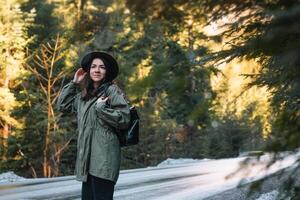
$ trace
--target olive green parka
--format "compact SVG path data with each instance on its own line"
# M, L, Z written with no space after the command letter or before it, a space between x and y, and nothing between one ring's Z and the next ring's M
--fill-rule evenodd
M95 97L87 101L82 100L78 84L72 81L63 87L62 92L58 98L57 105L59 111L67 113L73 113L77 115L78 134L77 147L77 153L75 169L76 180L86 182L88 173L94 176L112 181L116 183L119 176L121 153L119 141L112 127L119 129L124 129L129 125L130 115L129 105L124 97L123 93L117 86L113 84L108 87L106 91L106 95L109 96L110 106L109 106L104 102L97 102Z

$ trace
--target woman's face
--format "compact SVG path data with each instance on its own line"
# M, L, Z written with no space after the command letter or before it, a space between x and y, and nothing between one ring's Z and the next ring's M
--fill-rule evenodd
M100 58L97 58L93 59L93 60L91 64L90 71L90 76L93 81L99 83L105 79L106 75L106 68L103 62Z

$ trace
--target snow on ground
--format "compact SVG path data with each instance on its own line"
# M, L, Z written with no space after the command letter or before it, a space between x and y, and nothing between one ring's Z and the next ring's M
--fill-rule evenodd
M206 161L210 159L200 159L202 160L197 159L183 158L174 159L170 158L167 158L167 159L158 164L157 167L167 166L174 165L182 164L193 163L202 161Z
M258 200L276 200L278 195L279 195L279 192L276 190L275 190L271 191L271 192L260 195L259 198L255 199Z
M184 158L178 159L173 159L169 158L156 166L149 168L144 168L125 170L121 170L119 179L115 189L114 199L119 200L134 200L138 199L149 200L187 200L200 200L220 193L238 186L243 179L243 183L251 182L276 172L287 167L291 167L296 164L297 156L299 157L300 153L296 155L286 154L283 159L277 161L271 167L266 168L267 164L272 160L272 155L265 154L258 159L253 159L246 165L241 165L248 157L243 157L212 160L207 159L201 160ZM3 200L28 198L26 199L54 199L58 197L61 199L65 198L70 199L80 199L81 183L74 180L74 176L68 177L30 179L23 180L21 185L17 183L0 183L0 195L0 199ZM17 178L13 172L7 172L11 175L0 174L0 179L7 180L12 180L18 182L22 177ZM272 196L276 196L276 191L261 195L258 200L274 200Z
M26 179L17 175L14 172L10 171L9 171L1 174L0 175L0 183L15 182L24 180Z

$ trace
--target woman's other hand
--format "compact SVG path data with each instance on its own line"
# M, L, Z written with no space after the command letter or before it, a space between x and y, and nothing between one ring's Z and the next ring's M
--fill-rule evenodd
M83 68L79 68L76 72L74 76L74 77L73 81L76 83L80 83L86 75L88 73L84 71Z
M97 100L97 102L101 103L108 102L106 101L110 98L108 97L99 97Z

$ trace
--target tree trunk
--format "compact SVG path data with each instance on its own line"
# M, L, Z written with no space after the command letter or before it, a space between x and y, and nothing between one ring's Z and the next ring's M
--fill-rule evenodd
M10 135L10 125L4 121L3 124L3 128L2 135L1 137L3 138L3 142L2 144L5 150L6 148L7 150L8 143L7 145L7 140ZM6 77L5 81L4 82L4 86L2 87L9 89L9 77ZM3 154L3 159L5 158L5 154Z
M48 152L49 140L48 136L49 138L49 121L48 123L47 132L45 138L45 147L43 153L44 158L43 165L43 173L44 177L50 177L50 175L48 173L48 169L50 164L48 160Z

